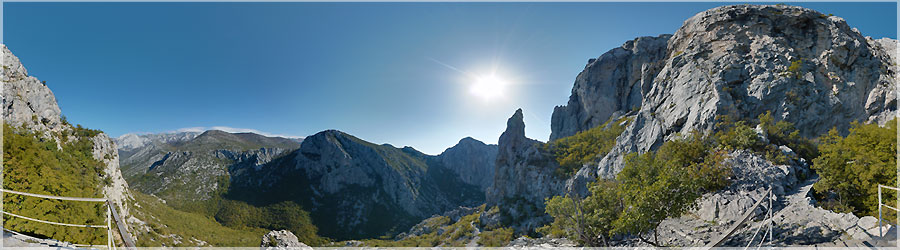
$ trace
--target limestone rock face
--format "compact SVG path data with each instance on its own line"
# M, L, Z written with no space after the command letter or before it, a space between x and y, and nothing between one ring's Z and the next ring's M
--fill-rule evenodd
M733 5L715 8L700 13L689 19L668 41L667 51L658 74L651 76L653 84L643 97L641 107L634 120L617 140L617 144L596 168L598 175L609 178L621 170L624 155L631 152L644 152L652 149L679 133L686 133L694 130L705 131L712 129L717 115L728 115L736 119L751 119L769 110L776 118L794 123L804 136L815 137L834 127L846 132L851 121L869 121L883 123L896 115L896 95L893 82L897 80L897 67L889 52L896 50L896 41L888 39L876 40L864 37L856 30L849 27L843 19L800 7L765 5Z
M661 68L663 60L666 55L667 42L672 35L665 34L657 37L640 37L627 42L621 47L615 48L605 53L598 58L589 60L585 68L577 77L567 106L556 106L552 115L550 140L571 136L578 132L598 126L607 121L614 112L627 112L633 109L638 109L641 105L643 95L652 88L652 81Z
M509 215L517 225L512 225L519 231L526 232L539 226L546 222L550 218L543 213L544 198L562 194L565 190L565 180L554 174L555 169L559 167L551 155L543 150L544 143L525 137L522 109L518 109L508 121L506 130L499 138L499 152L497 156L494 180L493 186L487 191L487 203L489 207L499 205L502 214Z
M265 248L287 248L303 250L312 250L313 248L299 241L299 239L291 232L287 230L274 230L269 232L262 237L261 246Z
M119 167L119 155L114 142L105 133L101 133L91 138L93 145L92 153L94 158L102 162L107 166L104 169L104 174L110 178L110 185L103 187L105 197L111 200L117 207L118 214L124 219L129 218L130 212L128 204L134 199L130 194L128 184L124 178Z
M20 60L4 45L0 44L0 52L2 52L2 89L2 117L4 122L14 126L20 126L38 133L44 138L53 139L57 142L58 149L62 149L60 143L77 139L70 135L66 138L58 138L72 131L73 127L62 119L62 113L52 91L34 76L30 76ZM119 167L119 157L114 141L102 132L90 138L93 145L92 152L92 157L105 164L102 177L110 180L109 185L100 184L106 198L114 202L121 218L125 220L137 220L129 213L132 197Z
M4 45L0 45L2 52L3 114L4 122L14 126L22 126L34 131L42 131L49 136L51 132L59 132L67 127L61 121L62 113L52 92L46 85L33 76L29 76L26 69L15 55Z
M442 152L438 157L445 167L455 172L464 183L477 186L486 191L493 183L495 163L498 150L498 145L488 145L481 142L470 137L467 137L460 140L458 144Z

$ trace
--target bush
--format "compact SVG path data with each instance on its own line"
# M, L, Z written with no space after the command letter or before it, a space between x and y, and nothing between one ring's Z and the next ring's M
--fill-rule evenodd
M502 247L506 245L513 240L513 230L510 228L500 228L490 231L482 232L479 236L478 244L482 246L489 247Z
M463 216L457 221L451 224L448 217L439 217L432 220L428 220L428 226L435 228L432 232L421 235L413 236L397 241L386 239L374 239L362 240L363 246L370 247L434 247L438 246L459 247L465 246L471 239L474 235L475 229L472 224L478 223L481 215L485 210L486 205L481 205L474 213ZM486 232L488 237L493 237L489 241L500 242L506 234L501 230L490 234L491 230L480 234L484 237ZM347 242L339 242L335 245L342 246ZM438 231L442 231L439 235ZM512 237L510 232L510 238Z
M767 112L759 115L758 118L759 125L767 136L769 140L769 144L764 143L758 136L755 129L746 121L733 121L729 116L721 116L717 117L715 139L718 146L726 150L750 150L764 156L769 160L777 164L786 164L793 160L799 160L790 158L781 151L778 146L785 145L792 149L801 157L805 159L814 159L818 154L817 145L811 140L801 137L798 130L794 127L792 123L785 121L774 122L771 112Z
M793 60L792 59L791 64L788 68L788 72L790 72L794 77L799 79L801 76L801 71L802 63L803 63L802 59L797 59L799 60Z
M558 139L549 143L545 144L545 149L554 156L560 167L556 170L555 174L559 177L565 178L573 175L585 164L598 161L608 153L615 144L616 138L624 131L625 127L630 120L623 118L616 121L611 119L602 125L578 133L572 136Z
M774 122L774 119L771 114L771 110L759 115L758 120L763 130L772 144L779 145L783 145L787 146L796 152L801 157L805 159L814 159L819 155L817 145L811 140L804 138L799 135L799 130L796 129L792 123L785 121Z
M765 147L753 127L749 126L746 121L739 121L735 122L731 121L730 117L725 116L721 116L718 118L719 122L715 124L718 130L715 134L715 138L719 145L728 150L735 150L744 149L757 150Z
M882 128L874 124L861 124L857 122L852 123L849 133L846 137L842 137L835 128L820 138L821 143L819 147L821 155L813 160L813 168L821 178L814 186L816 193L822 198L833 200L828 207L835 209L850 209L860 215L870 215L877 216L878 207L877 202L877 188L879 184L897 187L897 165L896 161L897 143L897 124L895 119ZM896 191L888 190L883 193L883 198L890 206L896 206L889 201L896 201ZM891 210L886 209L889 218L896 216Z

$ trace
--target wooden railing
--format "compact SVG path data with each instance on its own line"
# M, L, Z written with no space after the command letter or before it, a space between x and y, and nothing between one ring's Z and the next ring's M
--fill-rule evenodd
M767 220L771 219L772 214L771 211L772 202L774 199L772 196L772 189L770 186L764 193L763 197L760 197L751 209L747 210L740 221L737 222L723 234L719 236L719 238L715 239L705 246L705 249L710 249L716 247L718 247L725 242L728 237L729 237L749 219L760 206L764 200L769 200L769 210L767 213ZM771 239L771 224L767 233ZM755 233L753 237L748 244L753 242L753 238L757 235ZM757 233L762 226L761 224L757 229ZM763 236L763 241L766 236ZM759 243L762 244L762 241Z

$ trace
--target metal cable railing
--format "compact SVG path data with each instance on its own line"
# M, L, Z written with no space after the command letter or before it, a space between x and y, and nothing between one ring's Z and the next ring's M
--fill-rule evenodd
M883 226L882 207L886 207L893 210L898 213L898 216L900 216L900 211L898 208L889 206L889 205L882 203L882 189L889 189L900 192L900 189L895 187L880 185L879 183L878 188L878 212L879 216L878 220L879 224L879 237L884 237L883 230ZM897 204L900 204L900 195L896 195L898 199Z
M97 228L106 228L107 234L107 248L111 250L115 250L115 243L113 239L112 225L112 209L111 204L107 199L97 198L67 197L49 195L37 194L8 190L0 188L0 193L7 193L26 196L47 199L51 199L71 201L102 202L106 203L107 211L106 225L87 225L56 222L37 219L15 214L4 211L0 211L4 214L14 217L37 222L54 225L74 227Z

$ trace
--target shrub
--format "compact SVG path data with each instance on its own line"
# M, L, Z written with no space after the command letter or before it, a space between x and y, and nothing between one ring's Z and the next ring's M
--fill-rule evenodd
M545 149L551 153L559 164L560 167L556 170L555 174L559 177L565 178L573 175L585 164L597 161L610 151L615 144L616 138L624 131L625 127L630 120L623 118L616 121L611 119L602 125L578 133L572 136L561 138L549 143L545 144Z
M771 110L759 115L758 118L760 124L763 130L772 144L779 145L783 145L787 146L796 152L801 157L807 159L813 159L817 157L819 153L816 145L812 140L799 136L799 130L796 129L792 123L785 121L774 122L774 119L771 114Z
M718 130L715 134L715 138L722 147L729 150L748 149L758 150L764 147L763 143L758 136L755 130L745 121L732 122L727 116L720 116L720 121L716 125Z
M506 245L513 240L513 229L506 227L508 228L501 228L490 231L482 232L479 236L478 244L487 247L501 247Z
M788 68L788 72L792 74L795 78L800 78L801 76L801 69L803 61L802 59L796 59L798 60L793 60L792 59L791 64Z
M794 127L792 123L785 121L774 122L771 112L769 111L758 116L759 125L765 133L771 144L766 144L757 136L756 131L747 121L733 121L729 116L721 116L717 117L715 139L719 146L727 150L735 150L746 149L765 156L769 160L777 164L786 164L793 160L799 160L790 158L780 150L778 146L785 145L792 149L801 157L808 159L814 159L818 154L815 143L811 140L801 137L798 130Z

